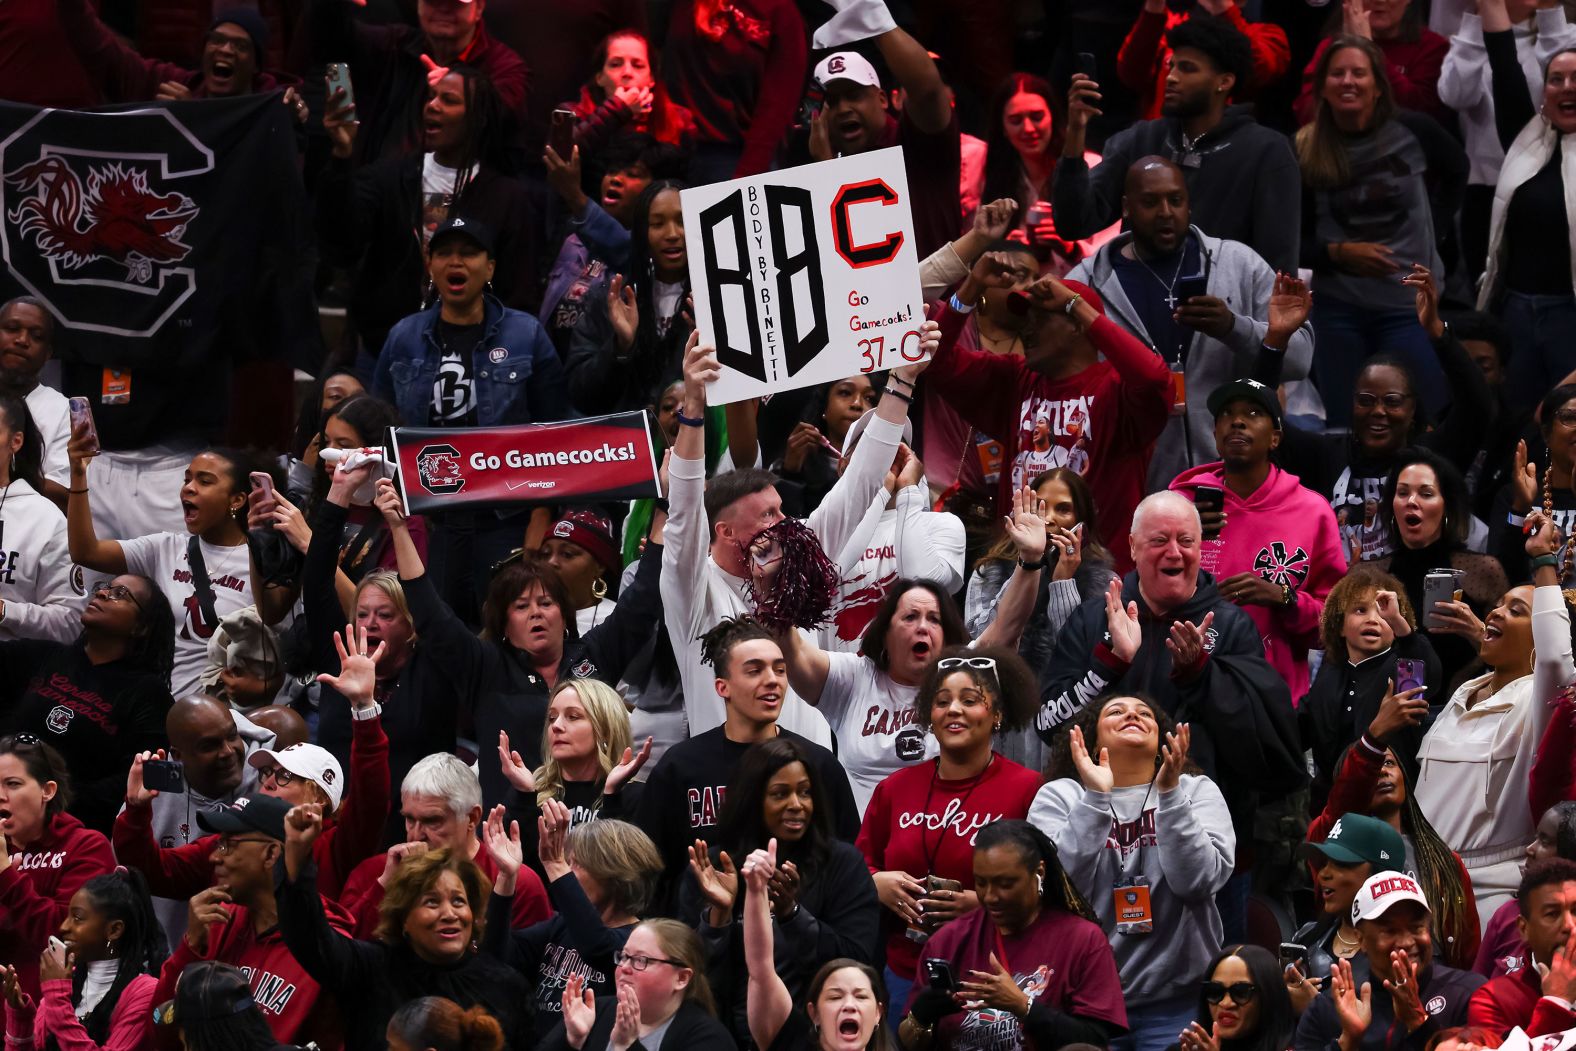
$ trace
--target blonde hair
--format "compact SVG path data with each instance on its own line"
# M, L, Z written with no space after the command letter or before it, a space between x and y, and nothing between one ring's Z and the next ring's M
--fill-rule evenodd
M650 931L666 957L693 972L684 992L684 1002L697 1004L710 1015L716 1016L715 1001L706 976L704 950L696 931L680 921L664 918L644 920L639 926Z
M595 735L599 785L622 757L624 750L633 746L627 709L621 696L610 686L597 679L568 679L559 683L549 696L549 708L553 699L566 690L573 688L585 709ZM544 725L541 749L545 761L534 773L537 788L536 797L538 806L550 799L562 798L563 792L563 776L560 766L551 754L550 742L551 722Z
M656 877L662 872L664 865L659 851L649 836L637 826L617 818L578 822L567 834L565 845L566 858L586 871L601 885L611 904L619 911L637 916L644 912L649 904Z
M375 587L384 592L395 609L396 613L410 625L412 632L412 642L416 637L414 620L404 588L398 575L395 571L387 569L378 569L367 573L356 585L355 595L357 602L368 588Z

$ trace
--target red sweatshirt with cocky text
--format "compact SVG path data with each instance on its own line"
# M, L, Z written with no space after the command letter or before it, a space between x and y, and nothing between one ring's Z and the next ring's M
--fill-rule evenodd
M1133 511L1144 494L1146 474L1154 443L1168 420L1173 400L1171 375L1161 357L1103 315L1087 331L1088 340L1104 358L1073 375L1052 380L1032 370L1022 358L960 349L955 345L968 317L944 304L932 317L940 323L943 337L924 378L973 427L1004 445L1004 465L998 486L997 512L1008 513L1013 492L1050 468L1067 467L1086 478L1099 512L1101 540L1112 553L1118 573L1132 569L1128 536Z
M1266 659L1288 683L1294 703L1299 702L1309 689L1308 649L1320 645L1320 624L1325 600L1331 588L1346 572L1346 556L1333 510L1325 498L1302 485L1297 477L1272 464L1264 482L1245 499L1225 485L1222 462L1186 469L1169 487L1193 500L1199 484L1223 489L1226 521L1217 542L1206 543L1206 553L1219 553L1214 565L1203 566L1219 581L1249 571L1277 585L1289 585L1296 597L1295 605L1242 605L1261 633Z
M16 966L23 991L38 997L38 961L50 935L56 934L73 896L87 879L113 871L117 865L108 840L101 833L87 828L76 818L63 812L47 820L41 839L19 851L7 840L9 864L0 874L0 963Z
M199 956L183 936L162 967L153 1000L156 1005L174 998L177 979L186 966L204 958L238 967L246 976L255 1001L276 1040L283 1044L305 1044L311 1040L326 1050L340 1048L343 1038L339 1012L331 997L320 997L320 986L301 966L289 950L277 925L262 932L256 931L249 908L226 903L227 920L209 926L207 952ZM353 923L347 911L325 898L322 903L330 926L339 934L351 935ZM182 1045L174 1026L160 1026L155 1028L156 1046L174 1051Z

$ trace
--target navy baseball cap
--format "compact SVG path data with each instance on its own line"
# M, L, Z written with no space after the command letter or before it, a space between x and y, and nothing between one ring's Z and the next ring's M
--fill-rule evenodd
M442 241L451 237L464 237L469 239L480 247L490 256L494 255L495 238L491 229L484 222L464 217L454 217L444 221L436 228L429 242L429 251L436 250Z

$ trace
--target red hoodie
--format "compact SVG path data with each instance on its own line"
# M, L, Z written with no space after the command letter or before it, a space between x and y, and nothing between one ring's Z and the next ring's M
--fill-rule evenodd
M325 820L325 828L313 845L313 858L318 867L321 892L331 897L338 894L347 876L362 860L379 854L390 798L389 743L380 718L352 722L351 769L349 788L337 813ZM143 872L153 896L178 900L190 897L213 884L212 854L220 838L212 834L178 847L162 848L154 841L151 806L127 807L117 817L112 831L115 855L126 864Z
M50 936L56 934L74 893L89 879L115 870L117 864L108 840L100 833L86 828L77 818L61 812L47 822L41 839L22 851L10 854L9 864L0 874L0 962L17 967L23 991L38 996L38 960ZM15 850L7 839L7 851Z
M204 959L233 965L245 972L254 998L276 1040L284 1044L304 1044L312 1040L327 1051L340 1048L343 1038L339 1012L331 996L319 998L320 986L302 967L288 948L277 925L261 933L255 931L248 907L225 904L228 920L209 926L207 954L199 956L182 936L161 969L153 1003L158 1005L174 998L177 979L188 964ZM350 935L354 923L348 913L330 900L322 900L329 925L339 934ZM182 1045L174 1026L155 1027L156 1046L174 1051Z
M1125 40L1117 57L1117 74L1122 83L1139 96L1139 119L1154 119L1160 116L1171 53L1165 39L1169 30L1189 19L1191 14L1166 10L1155 12L1143 10ZM1249 83L1234 88L1233 97L1239 101L1251 99L1256 90L1279 79L1290 67L1290 47L1285 30L1274 23L1248 22L1236 3L1227 9L1224 18L1248 38L1252 57L1252 74Z
M1172 405L1172 377L1161 357L1103 315L1088 329L1088 339L1104 358L1078 373L1052 381L1031 369L1022 358L961 349L955 346L968 317L943 304L931 316L941 325L941 343L926 373L926 384L948 401L971 426L1003 444L1003 467L998 485L997 512L1006 514L1014 491L1051 467L1068 466L1086 478L1100 513L1101 540L1111 552L1119 574L1133 568L1127 538L1134 509L1144 494L1145 477L1154 443L1166 425Z
M1423 113L1437 120L1445 120L1449 110L1439 99L1438 88L1444 59L1449 49L1449 40L1424 27L1417 41L1393 40L1376 42L1387 62L1386 70L1398 107ZM1313 119L1316 108L1316 98L1312 82L1315 69L1329 42L1328 38L1321 41L1304 71L1302 88L1294 107L1298 122L1305 125Z
M1297 598L1293 606L1243 605L1263 638L1265 658L1288 683L1294 703L1299 703L1309 688L1308 649L1320 646L1320 624L1326 596L1346 572L1346 557L1333 511L1325 498L1301 485L1297 477L1272 464L1265 482L1245 500L1223 484L1223 464L1218 462L1184 470L1169 487L1193 499L1196 486L1203 483L1224 489L1226 523L1216 544L1205 544L1205 556L1218 549L1218 562L1202 566L1219 582L1239 573L1252 572L1276 584L1289 584Z
M339 902L355 919L354 936L361 939L375 939L379 918L379 909L386 889L378 882L386 863L386 855L380 854L362 861L345 881ZM540 877L527 865L521 867L513 902L511 929L519 930L552 917L553 911ZM483 841L473 859L486 877L490 886L497 876L497 866Z
M1517 972L1492 978L1474 992L1468 1004L1467 1025L1483 1027L1496 1034L1507 1034L1513 1027L1521 1027L1530 1038L1561 1033L1576 1027L1576 1012L1541 993L1540 974L1533 967L1525 967Z

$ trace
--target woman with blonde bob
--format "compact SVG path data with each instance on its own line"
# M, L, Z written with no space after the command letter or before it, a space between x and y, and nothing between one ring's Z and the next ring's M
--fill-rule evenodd
M643 785L632 778L650 757L652 742L649 737L638 752L633 747L628 711L618 691L598 679L574 679L561 682L550 694L541 745L542 765L531 771L519 752L513 749L507 731L499 732L498 753L502 770L513 789L504 801L520 824L524 859L545 878L537 849L538 821L548 800L560 801L569 811L569 828L596 819L623 817L635 813Z
M376 940L359 940L335 931L328 922L318 890L312 846L322 829L322 807L314 803L294 807L286 816L285 877L276 891L279 927L290 953L340 1007L347 1047L382 1047L391 1021L403 1004L427 995L443 996L465 1009L482 1005L494 1015L510 1046L531 1046L530 987L521 975L490 956L478 953L489 892L485 875L473 861L447 848L407 857L398 866L381 903Z
M606 1051L610 1048L626 1049L655 1032L661 1032L660 1043L665 1047L690 1051L735 1051L736 1046L728 1030L715 1018L715 1006L705 974L703 948L696 932L673 919L651 919L638 924L616 957L616 996L596 997L579 975L570 976L562 998L562 1023L539 1046L539 1051Z

